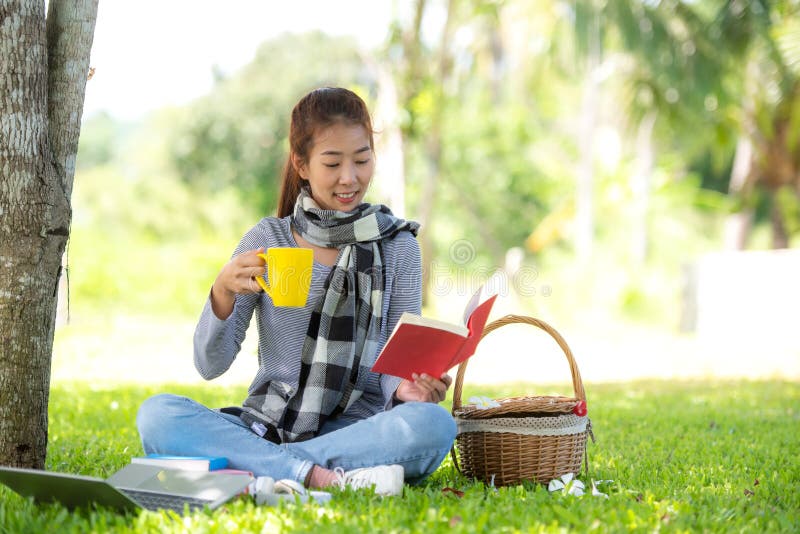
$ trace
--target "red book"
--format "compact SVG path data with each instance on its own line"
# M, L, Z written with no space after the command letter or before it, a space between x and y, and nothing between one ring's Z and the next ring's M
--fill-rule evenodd
M413 381L412 373L425 374L437 378L474 354L495 299L497 295L484 296L482 286L473 296L467 306L463 324L453 324L408 313L404 313L399 320L372 368L373 372L392 375Z

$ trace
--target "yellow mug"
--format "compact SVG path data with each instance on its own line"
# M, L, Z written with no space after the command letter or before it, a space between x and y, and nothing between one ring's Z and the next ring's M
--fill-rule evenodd
M292 307L303 307L306 303L311 284L313 265L313 250L308 248L276 247L267 249L266 253L258 254L266 263L268 283L263 276L257 276L256 281L271 298L275 306Z

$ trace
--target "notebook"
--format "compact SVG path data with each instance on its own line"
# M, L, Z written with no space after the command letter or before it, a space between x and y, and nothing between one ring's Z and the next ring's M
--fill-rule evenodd
M186 504L191 511L207 506L211 509L217 508L238 494L245 492L252 478L242 474L221 474L210 472L172 470L157 466L130 464L105 480L99 478L46 471L0 466L0 482L21 495L34 498L36 502L58 502L70 509L95 505L111 508L126 512L134 512L141 509L155 510L170 509L182 513Z

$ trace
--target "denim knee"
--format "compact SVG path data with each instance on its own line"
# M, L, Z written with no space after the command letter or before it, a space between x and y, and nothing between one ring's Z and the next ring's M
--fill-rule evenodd
M450 448L456 436L457 428L454 420L450 413L442 407L434 403L418 402L414 402L403 405L411 412L411 416L414 421L414 427L419 429L421 433L420 439L428 448L433 449L445 450Z
M137 413L136 421L137 429L142 437L148 436L161 429L173 418L180 407L185 405L187 399L173 394L157 394L147 399L141 404Z

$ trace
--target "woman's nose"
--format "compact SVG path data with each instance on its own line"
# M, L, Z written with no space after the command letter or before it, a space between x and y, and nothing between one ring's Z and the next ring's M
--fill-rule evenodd
M351 183L356 181L356 166L351 162L341 164L341 173L339 179L340 183Z

